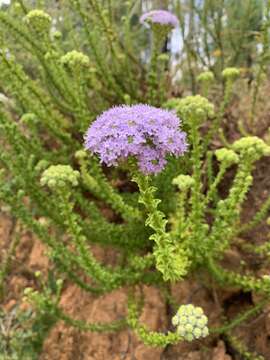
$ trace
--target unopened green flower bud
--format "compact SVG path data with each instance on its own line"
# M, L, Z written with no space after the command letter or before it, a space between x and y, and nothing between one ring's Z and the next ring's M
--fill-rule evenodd
M21 9L21 4L19 2L15 2L14 4L14 8L19 9Z
M57 60L59 56L57 52L55 51L50 51L46 52L46 53L44 57L46 61L55 60Z
M58 40L62 38L62 33L60 31L56 31L52 33L52 37L56 40Z
M196 317L191 315L192 316L189 316L188 320L189 324L193 325L192 326L196 324L197 320L197 318Z
M232 67L227 67L229 68L224 69L222 73L222 77L226 80L230 80L233 81L237 79L240 75L240 70L236 68Z
M270 146L266 144L263 140L258 137L254 136L247 136L249 137L244 137L234 142L232 146L233 150L240 153L243 152L249 153L251 156L255 156L258 159L263 156L270 156Z
M30 287L28 287L24 289L23 294L26 296L28 296L33 293L33 289Z
M179 335L184 337L186 333L186 330L184 326L180 325L177 327L177 331Z
M187 317L183 315L181 318L181 324L183 325L188 323L188 318Z
M42 33L46 32L48 33L50 29L52 19L51 16L42 10L34 9L36 10L32 10L26 15L25 19L26 23L30 26L30 28L38 33Z
M16 14L20 14L23 10L21 4L19 2L15 2L13 6L14 9Z
M208 321L206 316L204 315L200 315L202 316L198 319L197 324L197 326L202 329L204 328Z
M178 324L178 322L179 320L177 315L176 315L172 318L172 322L173 326L177 326Z
M87 152L84 150L78 150L77 152L76 150L75 157L75 158L79 160L84 159L87 157Z
M90 63L88 56L82 53L75 50L74 50L67 53L63 56L62 56L60 60L61 64L65 66L75 73L82 70L83 69L89 67Z
M191 176L187 175L180 175L173 179L172 184L177 186L181 191L186 191L193 186L194 182L194 180Z
M193 312L196 317L200 317L204 315L203 309L200 307L195 307L193 310Z
M202 334L201 337L203 337L203 338L208 336L209 335L209 331L208 327L204 327L202 330Z
M77 171L73 170L69 165L53 165L46 169L43 173L41 179L41 185L44 186L46 185L52 189L56 188L60 188L68 186L77 186L78 184L78 179L80 175L81 174Z
M194 340L195 338L195 337L192 333L188 333L185 335L185 339L190 342Z
M57 287L60 288L63 286L63 280L61 279L57 279L56 282Z
M25 191L22 189L20 189L17 193L18 198L23 198L25 195Z
M187 96L186 98L182 99L179 100L177 106L177 111L181 117L185 120L190 121L196 121L197 125L201 123L208 118L210 118L214 116L214 105L211 103L205 98L199 95L195 95L197 96Z
M189 323L185 324L185 331L188 333L192 333L193 329L193 325L188 322Z
M47 184L50 188L54 188L55 187L57 183L55 179L49 179L47 183ZM63 187L64 184L63 181L60 180L58 183L59 187Z
M35 114L31 113L27 113L23 114L20 120L22 123L29 124L34 124L38 122L37 116Z
M197 339L199 339L202 335L202 330L198 328L195 328L193 332L194 337Z
M130 105L131 103L131 98L129 94L125 94L124 96L124 100L125 104Z
M207 326L208 319L204 314L202 308L196 307L191 304L186 305L182 305L177 312L177 314L173 317L172 321L173 325L177 327L177 333L184 339L188 341L205 337L210 333Z
M170 57L167 53L163 53L158 56L158 60L162 62L168 62L170 58Z
M233 164L237 164L239 161L239 156L232 150L224 148L223 148L215 151L215 154L219 162L224 163L228 166L232 165Z
M197 80L198 82L205 83L210 83L214 82L214 74L210 71L205 71L198 75Z

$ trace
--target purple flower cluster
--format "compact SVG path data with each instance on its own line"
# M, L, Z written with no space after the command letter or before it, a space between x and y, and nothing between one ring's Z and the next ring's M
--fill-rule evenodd
M140 18L140 23L142 24L146 22L150 22L159 24L172 26L174 28L178 26L179 24L178 18L175 15L168 11L164 10L154 10L143 14Z
M89 128L86 134L85 141L85 148L97 154L100 158L102 162L109 166L116 165L118 162L131 156L137 159L139 168L144 174L157 173L163 169L166 163L166 156L169 154L181 156L187 149L186 134L180 130L180 120L174 112L157 108L148 105L140 104L131 106L124 105L112 108L100 115Z

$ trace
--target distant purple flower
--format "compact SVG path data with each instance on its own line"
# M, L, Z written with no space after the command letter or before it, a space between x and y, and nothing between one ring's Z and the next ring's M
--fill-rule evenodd
M187 149L186 134L180 130L180 120L174 112L157 108L148 105L140 104L131 106L124 105L112 108L100 115L89 128L86 134L85 141L85 148L95 153L100 157L101 161L109 166L116 165L122 160L132 156L137 159L139 168L144 174L157 173L163 169L166 163L166 156L169 154L181 156Z
M178 26L179 24L178 18L175 15L168 11L164 10L154 10L143 14L140 18L140 23L142 24L149 21L149 22L156 23L163 25L169 25L173 27L174 28Z

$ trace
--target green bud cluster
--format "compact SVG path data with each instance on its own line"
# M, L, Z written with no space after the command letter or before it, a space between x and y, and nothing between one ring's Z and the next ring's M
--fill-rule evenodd
M55 31L52 33L52 37L56 40L58 40L62 38L62 33L59 31Z
M202 122L208 118L212 118L214 115L214 105L207 100L207 99L199 95L195 95L197 96L188 96L183 99L180 99L177 105L177 108L179 112L181 117L185 120L196 120L200 122Z
M40 181L42 186L47 186L52 189L57 188L62 188L68 186L72 186L74 187L78 185L78 179L80 175L79 171L74 170L68 165L53 165L46 169L43 173Z
M52 50L51 50L47 52L46 51L45 57L44 55L45 60L49 62L50 61L57 60L58 58L58 53L56 51Z
M20 119L22 123L29 124L33 124L37 122L37 116L35 114L31 113L26 113L22 115L21 119Z
M19 12L20 11L22 10L22 7L20 3L19 2L15 2L14 5L13 4L15 10Z
M194 183L194 179L191 176L187 175L180 175L173 179L172 184L176 186L182 191L186 191L192 187Z
M27 14L25 18L25 22L36 31L39 33L48 32L50 29L51 24L52 20L51 16L45 12L41 10L36 9L31 11Z
M67 53L61 57L60 61L62 65L67 66L70 70L74 71L86 68L90 65L90 62L88 56L82 53L75 50L74 50Z
M196 307L191 304L186 305L182 305L179 309L176 314L172 319L172 324L177 327L177 333L184 339L188 341L193 341L193 340L206 337L209 333L208 326L207 328L208 319L205 315L201 307Z
M266 144L263 140L258 137L254 136L248 136L240 139L234 142L233 146L232 144L232 149L237 152L242 153L248 153L252 156L253 155L257 158L259 158L263 156L270 156L270 146Z
M240 70L236 68L232 67L227 67L229 68L225 68L222 73L222 77L226 80L231 80L233 81L237 79L240 75Z
M205 83L209 83L214 82L214 74L210 71L205 71L198 75L197 80L198 82Z
M216 157L219 162L223 163L228 166L235 164L237 164L239 161L239 157L233 150L224 148L222 148L215 151L215 153Z
M79 160L85 159L87 156L87 152L84 150L78 150L75 154L75 158Z
M163 53L159 55L158 58L159 61L167 63L165 62L169 61L170 58L168 54L167 53Z

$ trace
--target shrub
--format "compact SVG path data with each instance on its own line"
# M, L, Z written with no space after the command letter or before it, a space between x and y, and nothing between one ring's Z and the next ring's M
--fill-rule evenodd
M270 155L270 146L257 136L247 136L230 143L222 137L225 146L214 150L211 143L221 125L227 107L232 97L239 70L232 68L223 70L224 95L216 107L206 98L199 95L173 99L167 90L166 67L160 55L164 41L172 29L171 22L149 20L153 39L150 63L145 65L135 53L140 46L132 34L141 26L132 22L129 15L123 21L123 31L120 31L112 13L94 0L87 2L68 0L68 12L77 32L84 32L76 49L71 48L78 41L66 40L69 24L67 20L61 25L62 34L50 31L54 15L41 10L30 9L21 1L15 4L7 11L0 11L1 27L0 77L2 90L10 100L0 109L1 148L0 159L1 167L0 200L10 206L10 211L32 231L48 248L50 257L59 272L86 291L97 296L127 285L134 296L137 284L148 284L161 288L203 271L223 286L235 286L247 291L254 291L263 295L262 301L221 328L210 328L210 332L225 333L260 310L269 297L270 283L268 278L257 278L251 274L236 273L222 267L220 261L239 233L257 224L266 217L270 204L269 198L248 224L241 224L241 213L245 199L253 181L252 172L260 158ZM39 310L52 312L54 317L85 330L110 332L129 325L145 343L154 346L163 346L185 340L190 340L208 335L207 320L202 310L183 303L173 319L177 331L164 333L152 332L138 322L141 300L130 295L127 318L111 324L89 324L70 318L59 306L59 301L51 301L51 293L29 290L26 294ZM115 267L100 263L91 252L91 243L113 247L124 257ZM221 197L218 187L231 166L235 169L235 175L226 197ZM114 185L112 179L121 175L134 188L133 192L122 192ZM209 73L200 76L199 81L204 83L204 95L213 83L215 77ZM101 206L113 210L115 222L102 215ZM29 55L29 61L17 62L20 51ZM200 128L210 122L208 133L204 136ZM214 160L219 166L216 174L213 170ZM188 139L180 128L180 118ZM266 245L256 251L265 252Z

